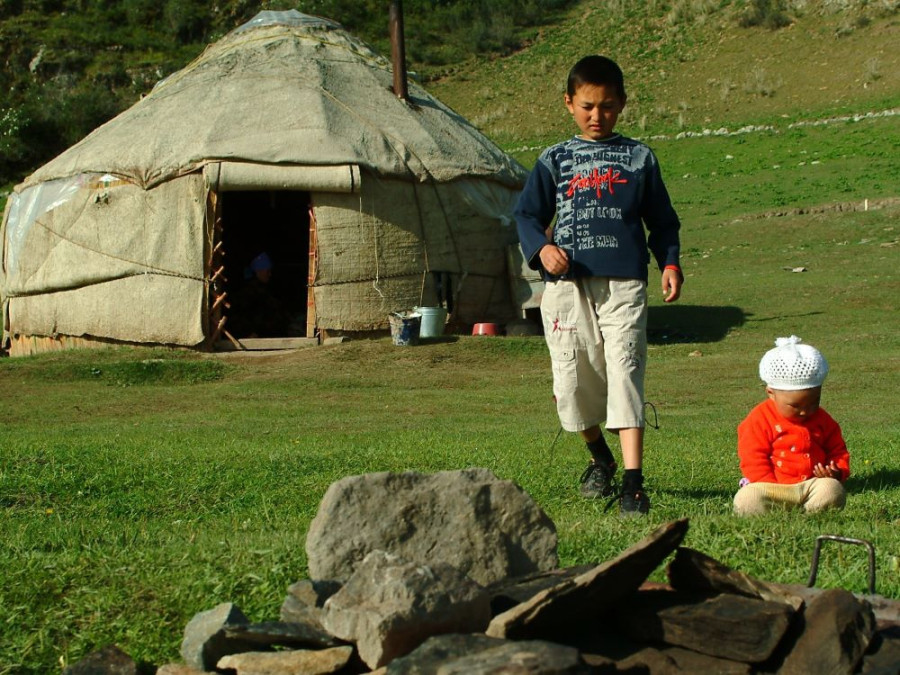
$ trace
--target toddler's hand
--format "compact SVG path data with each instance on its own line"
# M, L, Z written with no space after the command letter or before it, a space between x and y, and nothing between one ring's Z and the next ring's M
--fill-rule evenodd
M833 460L826 466L820 463L813 467L813 472L816 477L821 478L829 477L831 478L840 479L842 473Z

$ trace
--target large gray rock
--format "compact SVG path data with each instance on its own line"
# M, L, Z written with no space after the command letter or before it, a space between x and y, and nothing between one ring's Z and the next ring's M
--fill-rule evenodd
M323 625L333 636L356 643L359 658L371 668L377 668L413 650L429 637L440 634L482 632L490 620L490 596L486 590L451 566L441 563L430 566L418 565L382 551L372 551L363 561L341 590L327 600L323 609Z
M302 623L310 626L321 627L321 616L322 610L318 607L306 605L295 597L289 594L285 598L281 606L279 614L281 621L296 623Z
M513 577L554 569L558 566L556 529L552 521L521 488L509 481L501 480L487 469L474 468L433 474L407 473L379 473L343 478L329 487L311 524L306 542L310 579L346 581L367 554L374 550L383 550L422 564L440 562L452 565L482 585Z

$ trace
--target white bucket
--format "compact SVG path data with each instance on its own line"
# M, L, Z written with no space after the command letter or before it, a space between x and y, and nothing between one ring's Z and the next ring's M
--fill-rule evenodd
M447 309L440 307L417 307L413 310L421 315L420 336L422 338L438 337L443 335L445 323L447 318Z

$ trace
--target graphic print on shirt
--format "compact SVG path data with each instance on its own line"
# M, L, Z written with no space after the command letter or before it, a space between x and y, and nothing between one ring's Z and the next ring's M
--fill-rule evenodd
M632 159L627 152L618 152L612 149L600 152L594 147L588 152L579 152L576 148L562 158L559 166L560 176L568 177L567 181L558 185L557 220L554 239L557 245L573 254L577 251L605 248L610 249L618 248L620 243L616 235L608 233L592 233L593 224L600 220L623 221L622 208L615 205L616 191L626 189L631 180L623 168L631 164Z

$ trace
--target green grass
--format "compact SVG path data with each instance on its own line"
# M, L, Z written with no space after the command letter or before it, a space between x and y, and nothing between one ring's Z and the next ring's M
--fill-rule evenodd
M900 556L897 382L900 344L895 328L897 209L710 222L685 230L687 284L680 304L652 304L648 398L658 409L660 430L647 430L646 472L654 506L647 520L625 521L578 497L576 484L587 455L572 434L557 439L547 358L541 338L474 338L470 336L408 348L394 347L386 337L265 357L204 356L178 352L119 349L0 360L0 385L6 393L0 437L0 604L6 613L0 631L0 673L44 672L114 641L139 660L157 664L176 659L184 626L196 612L233 600L255 621L276 619L288 584L305 575L304 534L328 485L343 476L378 471L434 471L480 465L523 486L558 525L561 564L572 565L610 558L663 522L687 516L692 526L685 543L748 573L777 582L806 583L815 537L824 533L869 539L876 547L878 593L900 598L896 558ZM849 503L844 511L807 517L791 512L742 521L729 512L738 477L734 427L762 395L755 364L776 336L797 333L824 351L832 366L822 403L842 424L852 455ZM868 587L863 549L825 545L818 585L862 592Z
M900 115L890 117L809 127L781 128L735 136L662 141L649 141L660 157L673 197L679 202L679 212L686 221L711 218L717 220L770 211L824 206L829 202L860 202L896 197L900 176L900 167L894 159L900 151Z
M853 202L862 207L865 202L896 198L900 177L900 164L895 160L900 152L900 114L852 121L837 121L816 126L775 125L770 129L734 135L682 138L672 136L645 139L658 156L668 188L686 228L685 239L690 242L691 232L697 224L717 223L743 217L800 208L817 208ZM544 145L515 149L510 153L526 166L531 166ZM574 126L568 132L575 134Z

